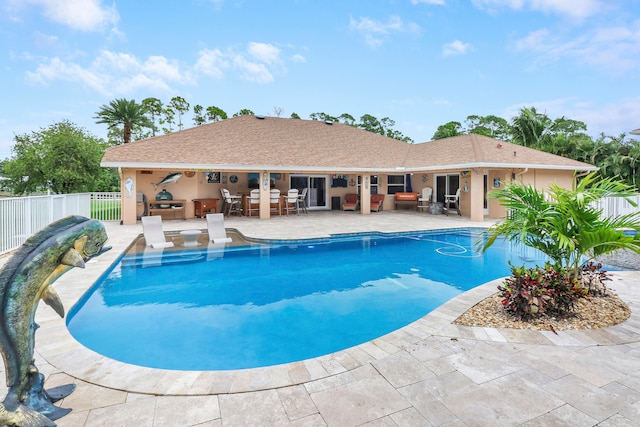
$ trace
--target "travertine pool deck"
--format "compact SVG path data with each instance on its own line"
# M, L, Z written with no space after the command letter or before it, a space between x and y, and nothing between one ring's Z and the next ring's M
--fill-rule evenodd
M640 426L640 315L640 271L616 272L609 286L631 307L632 315L626 322L609 328L581 331L531 331L457 326L450 323L470 307L496 291L497 281L480 286L455 298L418 321L373 341L320 358L266 368L211 372L158 370L124 364L94 353L75 341L52 309L42 304L35 319L41 327L36 334L36 365L47 376L47 388L70 383L77 383L77 390L59 404L74 411L57 421L58 426L410 426L593 426ZM457 216L434 216L406 211L385 211L364 216L350 212L313 213L261 221L254 218L228 218L225 225L253 238L294 239L322 237L332 234L374 231L393 232L441 228L489 226L492 222L474 223ZM129 226L105 223L113 250L88 263L86 270L74 269L62 276L54 285L68 310L142 231L141 225ZM204 220L164 221L165 231L207 228ZM7 394L2 383L0 393Z

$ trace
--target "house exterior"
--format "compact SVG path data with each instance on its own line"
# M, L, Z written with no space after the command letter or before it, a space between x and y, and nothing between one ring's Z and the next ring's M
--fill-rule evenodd
M484 217L500 218L506 213L496 200L486 200L486 192L515 178L542 190L554 183L567 188L572 185L576 174L597 170L595 166L480 135L465 135L418 144L410 144L339 123L246 115L110 148L105 153L101 166L119 168L122 180L122 216L124 224L134 224L144 211L139 195L143 194L147 200L156 200L157 195L164 187L176 199L184 200L186 218L195 217L193 200L220 198L220 188L227 188L233 193L247 193L250 188L260 188L260 218L269 219L269 189L275 187L285 192L290 188L308 188L308 205L310 210L334 209L340 206L346 193L358 193L361 200L369 200L371 194L385 194L384 209L394 209L394 193L411 191L420 192L423 187L432 187L434 201L442 202L445 196L461 188L461 213L474 221L483 221ZM182 174L177 181L155 188L165 177L177 173ZM370 203L361 203L360 214L370 214Z

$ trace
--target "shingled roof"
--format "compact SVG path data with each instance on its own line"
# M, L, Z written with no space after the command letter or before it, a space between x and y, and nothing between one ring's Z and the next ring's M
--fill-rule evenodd
M596 170L595 166L479 135L465 135L419 144L410 144L340 123L246 115L109 148L103 158L101 166L108 167L149 168L189 168L214 170L324 171L328 172L361 171L377 172L420 171L480 167L537 168L569 170Z

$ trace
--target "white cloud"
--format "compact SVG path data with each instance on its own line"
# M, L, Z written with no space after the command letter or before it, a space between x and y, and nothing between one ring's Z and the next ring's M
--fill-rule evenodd
M300 54L296 54L292 56L292 62L297 63L306 63L306 58L302 55Z
M143 61L139 60L131 54L106 51L105 49L89 66L84 67L78 63L66 62L59 58L48 59L39 64L36 70L27 72L27 79L33 83L45 85L55 81L63 81L79 83L105 96L110 96L130 93L142 88L165 91L170 89L169 83L178 83L185 84L192 83L188 73L182 72L177 62L160 56L152 56Z
M560 61L575 61L602 69L610 73L623 73L640 70L640 19L628 26L594 27L584 31L572 39L562 39L558 36L545 29L538 30L515 42L514 47L516 51L527 52L537 55L536 64L537 66Z
M420 27L416 24L411 22L405 23L399 16L391 16L386 23L368 18L369 17L362 17L358 20L350 18L349 28L352 30L363 34L368 45L374 47L383 43L383 37L393 33L402 33L406 32L411 33L416 33L420 32Z
M116 26L119 20L119 15L114 5L110 6L104 6L102 0L27 0L28 3L41 6L45 17L50 20L77 30L90 32L95 31L100 31L110 26Z
M582 0L578 1L558 0L472 0L472 3L478 8L493 13L502 8L508 8L516 10L527 9L567 16L576 19L582 19L594 15L600 11L602 7L601 0Z
M443 46L443 55L446 56L462 55L468 52L472 48L471 44L463 42L459 40L456 40Z
M241 55L239 55L234 58L233 63L234 67L239 70L243 79L257 83L271 83L274 79L272 74L264 64L248 61Z
M82 65L72 60L65 60L58 57L46 59L31 57L32 61L40 61L35 71L26 72L27 80L35 84L47 85L56 81L63 81L81 84L90 89L106 96L127 95L144 88L164 92L173 90L172 85L198 84L195 78L204 76L217 79L223 79L227 71L234 70L241 79L261 84L274 82L274 70L285 71L280 55L280 49L270 44L253 42L248 45L246 50L238 52L230 51L225 53L217 49L202 49L192 67L182 65L176 60L157 55L141 59L129 53L117 52L104 50L88 65ZM304 57L297 55L293 61L304 62Z
M411 0L411 2L413 5L422 4L441 5L445 5L445 0Z
M220 79L224 77L224 72L223 70L229 67L229 62L225 58L222 52L218 49L212 50L208 49L204 49L199 52L198 59L194 67L195 71L214 78Z
M280 57L280 49L270 44L254 42L250 42L247 50L250 56L259 61L264 63L271 64L278 64L281 62Z

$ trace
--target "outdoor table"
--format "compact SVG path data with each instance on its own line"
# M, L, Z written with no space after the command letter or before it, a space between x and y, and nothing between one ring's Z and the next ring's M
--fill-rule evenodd
M202 231L198 230L182 230L184 231L180 231L180 234L184 239L183 247L193 247L198 246L198 239Z

